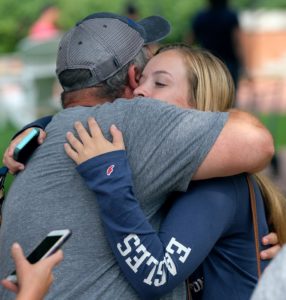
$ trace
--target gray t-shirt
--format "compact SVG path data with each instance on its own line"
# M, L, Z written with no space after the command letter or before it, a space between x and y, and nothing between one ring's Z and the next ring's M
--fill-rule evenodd
M257 286L250 300L284 300L286 297L286 246L283 246L279 253L267 267L264 271L260 280L259 281Z
M14 267L10 255L10 247L14 241L20 242L26 254L30 252L49 231L68 228L73 231L73 235L63 248L65 259L55 270L55 281L46 299L88 299L137 299L136 294L121 272L107 242L100 219L95 195L87 188L80 176L76 171L74 162L65 155L63 144L67 130L73 130L73 123L78 119L86 124L87 116L94 116L108 138L109 127L114 123L122 130L134 179L135 191L144 211L153 224L160 222L158 211L170 191L185 191L192 176L207 154L223 127L228 117L228 113L214 113L180 109L172 105L168 105L159 101L147 99L125 100L120 99L111 104L110 103L93 107L78 107L66 109L56 114L46 129L47 137L44 143L37 149L24 170L16 177L6 199L3 209L3 222L0 234L0 278L5 277ZM184 299L185 295L184 282L164 299ZM13 294L0 288L0 299L15 299Z

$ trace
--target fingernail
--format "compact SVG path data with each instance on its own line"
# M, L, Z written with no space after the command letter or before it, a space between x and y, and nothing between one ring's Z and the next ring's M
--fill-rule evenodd
M115 129L117 129L116 125L114 124L112 124L111 127Z
M267 255L263 252L261 252L261 257L262 259L266 259L267 257Z
M20 248L20 247L19 243L15 242L16 243L13 243L12 247L16 248Z

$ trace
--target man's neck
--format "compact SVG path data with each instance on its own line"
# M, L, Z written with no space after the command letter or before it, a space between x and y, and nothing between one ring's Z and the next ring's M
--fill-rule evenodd
M84 99L78 98L76 99L69 99L69 100L64 102L63 104L63 108L69 108L79 106L84 106L88 107L95 106L101 104L103 104L107 102L111 102L104 99Z
M101 94L99 89L101 89L98 87L94 87L92 88L88 88L69 92L62 94L62 107L64 108L68 108L78 106L89 106L89 107L103 104L107 102L112 102L115 100L114 98L110 99L105 98L100 96ZM128 86L126 86L124 90L120 95L121 98L132 99L133 97L133 90Z
M110 99L106 99L99 96L97 92L97 88L90 88L86 89L83 89L70 92L69 92L62 94L62 104L63 108L68 108L78 106L94 106L108 102L109 102L113 101Z

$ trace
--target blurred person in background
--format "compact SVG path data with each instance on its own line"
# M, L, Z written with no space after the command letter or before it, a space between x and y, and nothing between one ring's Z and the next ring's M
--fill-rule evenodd
M236 89L238 85L240 71L242 67L242 57L240 39L240 30L239 21L237 13L228 6L228 0L208 0L208 7L198 12L194 17L191 25L190 42L193 43L197 43L203 48L210 51L213 54L219 58L226 64L232 76Z
M137 20L139 19L139 11L136 5L131 2L127 2L124 7L123 14L124 15L131 19L136 21Z
M39 41L44 41L57 37L61 32L58 26L58 20L60 16L60 11L58 7L54 5L45 5L47 6L43 7L39 17L31 27L28 36L31 40L41 42Z

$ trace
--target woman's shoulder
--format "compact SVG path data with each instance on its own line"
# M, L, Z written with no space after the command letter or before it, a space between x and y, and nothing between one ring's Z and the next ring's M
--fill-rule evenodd
M235 191L239 188L242 187L246 187L246 174L238 174L240 175L228 176L224 177L214 178L203 180L192 181L190 185L191 188L201 189L202 188L226 191L230 189Z

